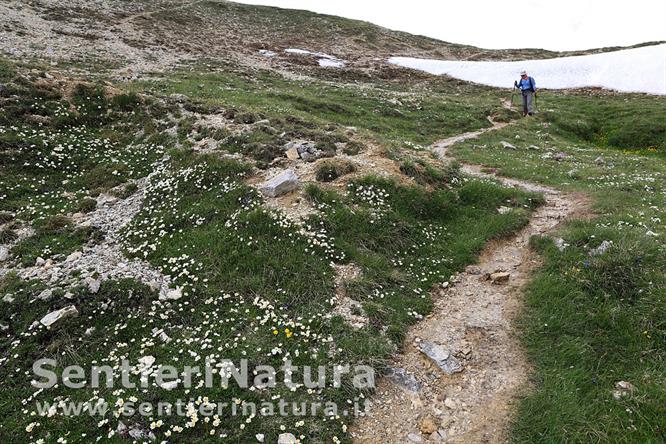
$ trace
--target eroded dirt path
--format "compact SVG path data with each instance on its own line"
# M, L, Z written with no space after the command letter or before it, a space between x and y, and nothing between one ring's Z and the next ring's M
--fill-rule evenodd
M530 224L512 238L489 243L481 254L478 264L468 267L434 295L435 305L432 314L409 330L402 354L394 357L391 374L380 379L368 415L358 419L353 434L357 443L408 443L413 442L498 443L507 441L507 429L514 401L528 389L527 379L529 368L513 323L522 306L522 289L539 263L539 258L529 252L528 242L531 236L551 231L564 220L587 212L587 199L581 195L564 193L554 189L517 180L501 178L482 173L479 166L463 165L464 172L472 175L500 180L504 185L544 193L546 204L533 213ZM447 150L453 144L508 125L503 123L486 129L463 134L435 143L431 149L442 157L448 157ZM457 372L447 374L421 351L434 346L446 367ZM508 282L492 282L487 275L498 271L510 273Z

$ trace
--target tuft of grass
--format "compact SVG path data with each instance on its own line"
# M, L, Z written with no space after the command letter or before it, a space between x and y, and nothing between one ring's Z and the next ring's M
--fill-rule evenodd
M360 154L361 152L365 151L366 148L364 144L360 142L356 141L350 141L345 144L345 145L343 149L344 154L352 156Z
M400 171L404 174L415 179L416 182L422 185L443 186L461 181L460 166L457 162L448 163L444 169L439 169L433 166L429 163L421 159L408 159L402 161L400 165Z
M138 185L135 183L128 183L128 184L118 190L113 190L112 193L115 197L117 197L121 199L125 199L129 197L135 193L138 189Z
M77 212L85 213L89 213L95 210L97 206L97 202L95 199L89 198L88 199L87 197L80 200L74 209Z
M4 211L0 211L0 224L5 224L10 222L14 220L14 216L12 213Z
M15 241L18 237L17 233L12 229L8 227L7 227L0 229L0 244L7 244L12 242Z
M323 182L331 182L345 175L352 173L357 170L354 163L346 160L326 160L318 164L316 168L316 180Z

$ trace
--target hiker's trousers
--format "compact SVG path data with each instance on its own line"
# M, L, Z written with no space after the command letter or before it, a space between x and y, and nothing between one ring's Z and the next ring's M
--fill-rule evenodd
M532 105L534 96L534 92L530 90L524 90L523 89L522 94L523 114L532 114L533 112L533 107Z

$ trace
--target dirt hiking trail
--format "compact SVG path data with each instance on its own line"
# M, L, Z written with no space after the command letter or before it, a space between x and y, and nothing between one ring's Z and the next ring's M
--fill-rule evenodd
M528 225L513 237L489 243L480 256L478 264L469 266L435 294L433 312L425 319L411 328L407 335L402 353L394 357L388 376L379 379L368 415L358 419L353 431L355 443L417 443L424 442L471 443L499 443L507 441L507 431L514 401L527 391L529 367L513 324L522 307L522 290L539 264L539 258L529 251L530 236L550 232L566 219L588 214L588 202L584 195L567 193L527 182L484 174L479 166L463 165L463 171L477 177L492 178L508 186L543 193L547 203L534 212ZM431 149L442 158L448 157L447 149L455 143L478 136L483 133L505 127L508 123L494 123L492 127L455 136L434 144Z

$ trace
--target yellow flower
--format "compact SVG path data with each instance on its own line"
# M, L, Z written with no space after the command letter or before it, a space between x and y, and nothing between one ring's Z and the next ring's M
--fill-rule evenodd
M273 333L274 335L278 335L279 333L279 331L275 329L274 328Z
M285 334L287 338L290 338L293 334L293 332L288 328L285 329Z

